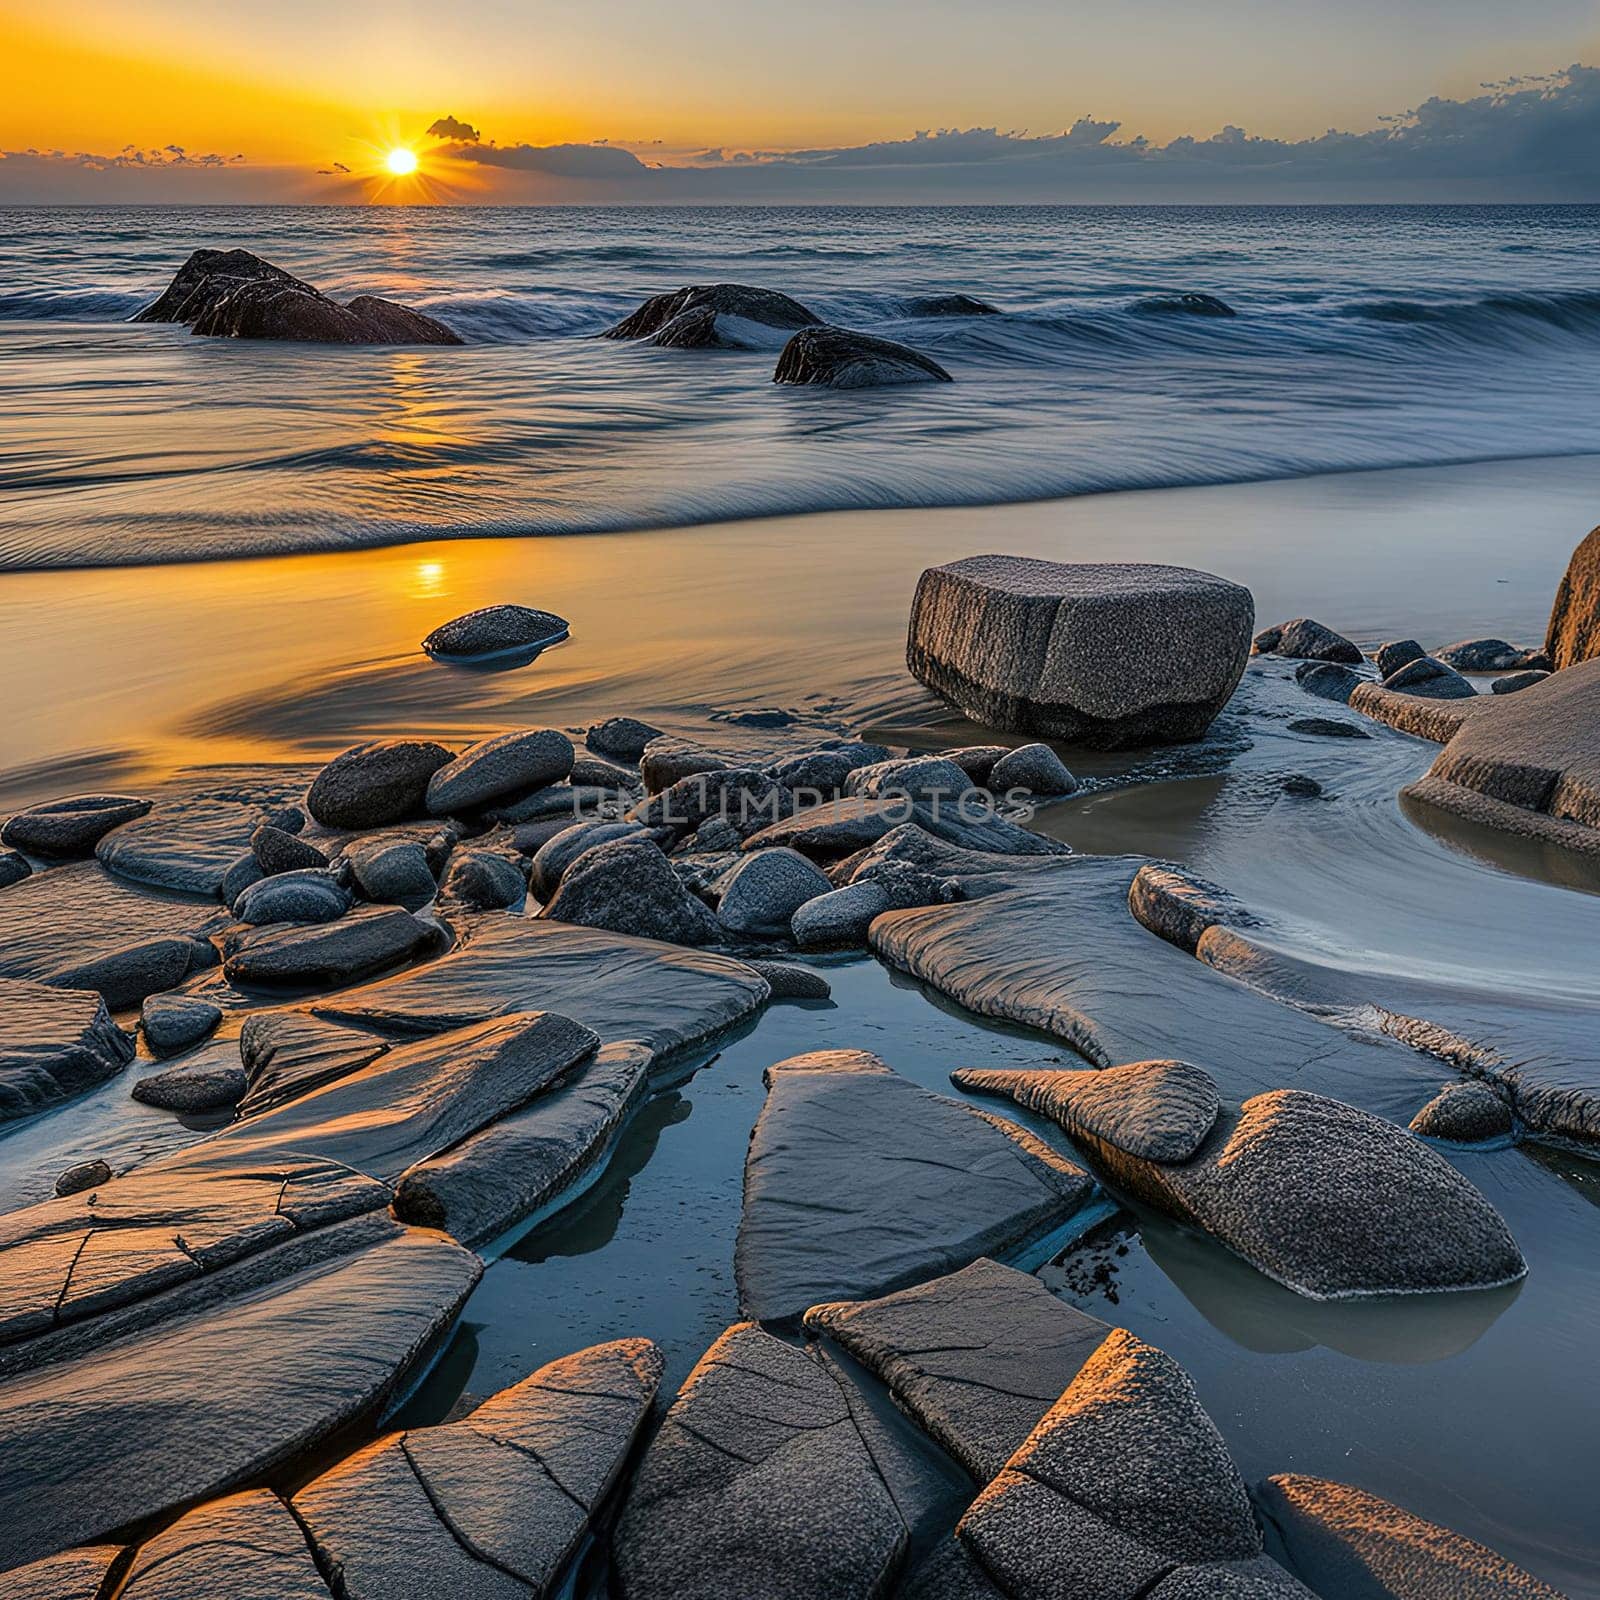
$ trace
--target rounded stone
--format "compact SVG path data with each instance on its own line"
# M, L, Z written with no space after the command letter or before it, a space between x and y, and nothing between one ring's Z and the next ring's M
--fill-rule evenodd
M55 859L78 859L92 855L99 840L112 829L148 814L153 803L141 798L125 796L77 795L41 804L12 816L0 830L0 842L32 854Z
M569 623L551 612L514 604L501 604L471 611L439 626L422 641L422 649L435 658L479 660L504 655L521 655L544 648L569 637Z
M159 1057L173 1055L206 1039L221 1023L223 1014L220 1008L207 1001L176 995L154 995L145 1000L141 1013L141 1025L146 1043L152 1054Z
M739 934L785 934L796 911L809 900L832 892L832 884L814 863L792 849L780 848L756 852L743 858L725 881L717 915L724 926Z
M477 909L505 909L515 906L525 898L527 886L523 873L507 858L488 850L462 850L453 854L441 886L441 893L458 904Z
M993 793L1001 796L1016 789L1038 797L1057 797L1071 795L1078 787L1076 778L1051 747L1041 742L1017 747L994 763L988 774L987 785Z
M435 772L453 760L452 752L437 743L415 740L382 740L355 746L331 760L316 777L307 795L307 807L315 821L335 829L368 829L388 826L423 814L430 780Z
M1447 1086L1416 1114L1410 1124L1411 1131L1422 1136L1458 1142L1475 1142L1510 1134L1514 1125L1511 1111L1505 1100L1488 1085L1481 1082L1463 1082Z
M110 1181L113 1176L112 1168L103 1160L98 1158L75 1164L62 1172L56 1180L54 1191L59 1198L95 1188Z
M133 1085L132 1096L141 1102L176 1112L198 1112L235 1104L245 1093L247 1081L243 1067L236 1065L217 1067L209 1063L173 1067L140 1079Z
M566 779L573 767L574 748L567 736L552 729L514 731L477 743L432 774L426 790L426 809L437 816L476 811L499 801L538 790Z

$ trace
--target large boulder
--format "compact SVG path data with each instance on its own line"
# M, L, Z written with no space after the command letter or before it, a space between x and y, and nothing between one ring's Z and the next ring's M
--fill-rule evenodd
M1192 569L1132 563L1057 563L1004 555L982 555L926 570L919 581L910 621L906 659L913 674L971 716L990 725L1108 748L1199 738L1228 700L1245 670L1254 612L1248 589Z
M326 924L275 923L230 934L224 942L223 972L228 982L242 988L320 989L358 983L438 944L440 930L397 907L363 907Z
M816 325L820 319L798 302L781 292L738 284L726 283L688 287L650 297L634 312L602 333L602 337L613 339L647 339L656 344L679 348L759 345L770 341L770 329L785 332Z
M1575 550L1557 589L1547 629L1545 651L1552 669L1561 670L1600 656L1600 527L1588 534Z
M569 629L568 621L552 613L516 604L499 604L472 611L438 626L422 642L423 651L438 659L479 661L502 656L521 656L566 639Z
M842 390L925 382L952 382L951 374L929 357L903 344L834 326L803 327L784 347L774 372L774 383L794 385L822 385Z
M385 827L423 814L431 776L454 759L451 751L433 742L416 740L382 740L352 747L330 761L315 778L306 797L307 808L318 823L330 828L365 830Z

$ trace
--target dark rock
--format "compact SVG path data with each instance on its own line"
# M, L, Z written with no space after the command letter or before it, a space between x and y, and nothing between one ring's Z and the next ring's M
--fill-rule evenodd
M1294 719L1287 725L1290 732L1318 737L1352 739L1369 739L1371 734L1358 725L1340 720L1315 717Z
M231 907L241 894L252 885L261 881L266 875L253 854L247 854L234 863L223 876L220 887L220 898L225 905Z
M184 1064L145 1076L133 1083L132 1098L156 1107L181 1113L198 1112L236 1104L244 1095L248 1085L245 1071L240 1065L218 1065L200 1061L191 1064Z
M633 821L596 819L574 823L557 832L539 847L533 858L530 881L531 890L541 902L548 901L555 892L566 869L586 851L612 840L643 834L640 825Z
M1547 629L1545 652L1551 669L1559 671L1600 656L1600 528L1596 528L1578 545L1558 586Z
M896 796L879 798L851 797L810 807L751 835L742 847L749 851L787 845L820 862L831 862L868 848L897 829L911 823L942 840L965 849L1003 855L1069 854L1067 847L1043 835L1030 832L993 811L987 798L975 791L956 803L937 807Z
M1063 797L1074 793L1078 786L1076 778L1049 746L1041 742L1018 747L996 762L988 776L987 784L997 796L1019 790L1041 798Z
M830 798L843 792L847 780L857 769L885 761L890 757L885 746L857 741L793 755L772 763L766 770L780 784L793 791L813 791L821 797Z
M388 1041L293 1011L263 1011L246 1016L239 1035L239 1053L250 1087L239 1105L240 1116L254 1116L364 1068L389 1048Z
M806 902L831 892L831 883L809 859L790 849L773 849L742 856L723 883L717 914L720 923L736 933L778 935L787 934L792 917Z
M7 888L29 876L32 870L30 864L20 853L13 851L0 851L0 889Z
M32 1114L56 1101L89 1088L119 1073L135 1054L134 1040L114 1022L101 995L93 992L0 977L0 1122Z
M897 1600L1007 1600L1004 1592L997 1588L965 1546L947 1538L936 1546L934 1551L911 1575L897 1593Z
M437 817L476 811L501 801L563 781L572 771L574 752L570 739L553 729L506 733L475 745L431 775L425 800L429 811Z
M1276 625L1262 630L1254 635L1252 642L1251 653L1255 655L1276 653L1284 632L1284 625Z
M878 884L867 882L851 885L816 896L798 908L791 919L791 935L800 949L830 949L859 948L865 945L872 920L890 910L890 899L886 890Z
M732 823L720 817L713 817L700 824L688 841L698 854L722 854L739 851L743 843L743 835Z
M358 983L435 946L440 937L437 928L396 907L362 907L325 926L279 923L230 934L224 944L223 977L240 988L268 988L323 989Z
M691 741L668 735L663 735L650 741L639 758L640 772L648 793L658 793L686 777L701 773L723 770L738 765L737 758L709 750Z
M444 623L428 634L421 644L425 652L438 658L475 660L534 652L569 637L569 622L555 614L515 604L501 604L475 610Z
M339 1593L353 1596L529 1597L557 1593L560 1577L589 1534L590 1522L615 1485L656 1394L664 1368L661 1355L647 1339L626 1339L588 1349L549 1364L482 1403L457 1421L386 1435L310 1482L295 1495L292 1507L327 1569L339 1574Z
M1319 798L1323 793L1323 787L1318 781L1304 774L1289 774L1282 779L1281 786L1284 793L1291 796L1301 798Z
M745 838L790 815L794 808L794 795L764 772L745 766L692 774L651 795L629 809L628 818L665 837L681 839L695 832L703 823L714 818L726 822Z
M522 871L506 857L487 850L459 850L452 857L441 887L441 893L456 903L475 909L507 909L519 904L526 898L527 882Z
M1474 696L1476 692L1466 678L1432 657L1423 657L1406 665L1384 680L1383 687L1389 691L1440 699L1464 699Z
M1262 1511L1281 1536L1294 1565L1320 1595L1348 1600L1422 1600L1459 1596L1463 1600L1564 1600L1558 1591L1516 1567L1486 1547L1411 1514L1360 1489L1294 1473L1269 1478L1257 1489Z
M874 1600L887 1593L908 1541L906 1525L852 1417L845 1394L828 1369L805 1353L744 1322L725 1331L690 1374L638 1469L613 1540L613 1569L620 1600L728 1600L732 1596L826 1596L830 1600Z
M615 716L590 726L584 739L590 749L619 760L637 763L651 741L662 736L662 730L638 719L624 716Z
M598 789L624 795L635 795L643 788L638 772L594 756L580 753L575 756L569 779L576 792Z
M262 879L243 890L234 903L233 912L244 923L255 925L292 922L306 924L331 922L344 915L351 907L351 896L332 871L322 868L287 872Z
M64 1170L57 1178L54 1187L54 1193L60 1198L93 1189L110 1181L113 1176L112 1169L104 1160L96 1158L76 1164Z
M847 795L877 799L895 796L942 805L952 805L976 789L973 781L960 766L942 756L930 755L889 760L858 768L847 777L845 788Z
M147 1046L153 1055L160 1057L170 1056L201 1042L212 1034L222 1021L221 1009L207 1001L176 995L158 995L146 998L141 1013L141 1025Z
M995 764L1011 753L1012 745L980 745L959 747L938 752L940 756L962 769L975 785L986 786Z
M1372 659L1376 665L1380 678L1386 678L1404 666L1422 658L1427 654L1416 640L1409 639L1384 643L1372 652Z
M351 872L361 892L371 901L402 906L411 911L416 911L435 897L436 885L425 846L413 839L380 837L358 842L348 857Z
M1458 672L1467 673L1503 672L1528 669L1549 670L1549 661L1543 652L1523 649L1500 639L1486 638L1461 641L1441 648L1434 653L1436 659Z
M1181 568L1130 563L1065 564L986 554L924 571L913 604L906 657L912 674L978 720L993 726L1107 748L1200 737L1237 686L1247 659L1254 607L1249 591L1212 575Z
M1029 1436L1111 1330L1104 1323L1057 1298L1035 1277L985 1259L946 1276L873 1300L812 1306L804 1318L806 1330L838 1342L854 1359L888 1386L898 1406L982 1483L994 1477Z
M767 981L774 999L827 1000L831 995L831 987L823 974L814 968L796 963L751 958L745 963Z
M1498 695L1518 692L1544 680L1550 676L1549 672L1538 670L1527 670L1494 679L1491 685L1491 692Z
M564 826L586 819L615 819L639 794L638 783L624 792L610 786L602 787L574 782L553 783L511 801L501 801L483 813L484 821L492 824L513 826L556 819Z
M707 312L713 321L724 316L780 330L800 329L817 324L819 319L800 303L777 291L730 283L687 287L650 297L636 311L603 332L602 337L617 339L656 338L684 313ZM681 332L678 339L695 343Z
M715 942L721 932L715 917L678 879L660 848L645 838L616 838L585 851L565 869L556 892L545 905L541 917L678 944L699 945Z
M223 250L200 249L193 252L158 299L129 319L135 322L191 323L243 283L266 281L288 286L301 283L287 272L243 249Z
M931 358L902 344L838 327L820 326L802 328L784 347L774 372L774 383L797 385L824 385L842 390L932 381L952 382L951 375Z
M330 828L363 830L380 828L424 814L430 780L435 772L453 760L452 752L435 743L417 740L382 740L352 747L326 765L312 782L306 802L312 818Z
M1238 314L1234 308L1216 296L1198 292L1183 292L1147 297L1134 302L1130 310L1139 315L1184 315L1221 318L1232 318Z
M1089 1199L1095 1186L1085 1173L1021 1128L920 1088L865 1051L821 1051L780 1062L765 1071L768 1097L753 1132L745 1166L743 1213L734 1255L741 1309L761 1321L793 1320L819 1301L885 1294L982 1256L1023 1247L1062 1222ZM819 1227L819 1203L829 1220Z
M1185 870L1149 862L1138 869L1129 888L1128 907L1133 916L1153 933L1193 955L1207 929L1215 925L1252 926L1258 920L1217 884Z
M100 839L113 828L146 815L151 808L150 800L124 796L78 795L36 806L12 816L0 830L0 842L31 854L53 859L75 859L91 857Z
M326 869L330 860L320 849L283 828L264 823L254 831L250 843L252 855L264 876L269 876L303 870Z
M1348 704L1353 691L1365 680L1347 666L1340 663L1320 662L1303 662L1296 670L1295 676L1298 684L1309 693L1339 704Z
M983 301L962 293L954 293L911 297L901 303L904 316L915 318L932 318L978 316L999 314L998 309Z
M1349 640L1313 619L1297 618L1257 636L1256 653L1270 653L1259 641L1276 633L1276 640L1269 651L1284 657L1360 665L1364 659L1362 652Z
M1448 1085L1415 1115L1410 1124L1411 1131L1419 1135L1458 1142L1475 1142L1507 1135L1514 1129L1511 1109L1503 1097L1485 1083L1466 1082Z

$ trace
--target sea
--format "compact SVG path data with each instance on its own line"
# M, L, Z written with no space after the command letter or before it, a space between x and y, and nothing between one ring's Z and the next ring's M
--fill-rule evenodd
M1600 207L1405 207L651 208L69 208L0 211L0 569L103 566L352 549L422 540L619 531L825 510L994 504L1147 487L1226 483L1371 469L1600 452ZM651 293L720 280L782 289L829 321L915 345L947 368L955 382L850 392L773 385L780 334L736 350L678 351L595 337ZM207 339L176 326L129 323L197 247L247 247L335 295L385 294L443 319L467 341L461 348L336 347ZM1140 302L1187 292L1221 297L1236 317L1154 314ZM918 318L911 302L932 294L972 294L1000 315Z

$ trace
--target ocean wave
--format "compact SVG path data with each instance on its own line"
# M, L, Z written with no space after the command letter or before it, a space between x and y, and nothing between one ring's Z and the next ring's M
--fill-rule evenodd
M81 288L77 289L23 289L0 294L0 319L15 320L124 321L153 298L149 293L107 289Z
M1566 332L1587 333L1600 332L1600 291L1578 290L1548 293L1489 292L1473 298L1449 300L1388 299L1359 301L1341 307L1341 316L1372 322L1439 327L1462 332L1481 332L1487 336L1515 332L1530 325L1540 325Z

